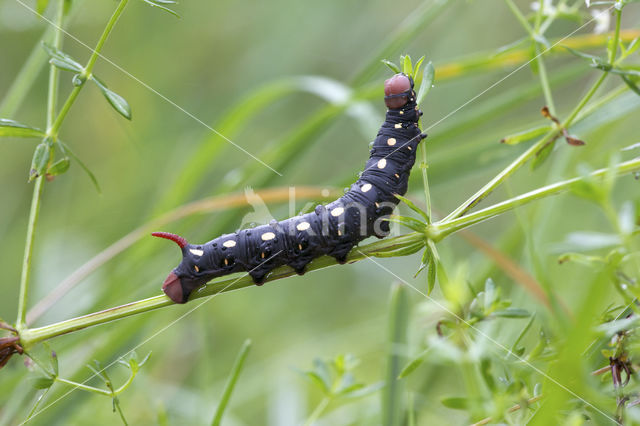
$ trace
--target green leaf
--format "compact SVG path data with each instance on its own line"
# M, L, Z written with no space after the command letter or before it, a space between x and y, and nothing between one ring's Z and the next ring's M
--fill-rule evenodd
M567 46L561 46L563 47L568 51L574 55L581 58L589 60L594 64L605 64L606 62L601 58L600 57L581 52Z
M419 268L417 272L415 273L414 278L415 278L427 267L433 262L431 251L427 248L424 249L423 255L421 259L421 263Z
M416 83L418 83L419 78L420 80L420 74L419 76L421 66L425 58L424 54L416 63L413 72L413 78Z
M480 371L483 378L488 388L493 392L497 390L496 384L491 371L491 360L487 358L483 358L480 363Z
M70 161L69 158L64 158L59 160L54 163L48 168L46 173L49 175L54 176L60 175L64 173L68 170L70 165Z
M410 200L398 194L394 194L395 197L402 201L412 210L420 215L428 222L429 218L426 212L419 208ZM423 226L425 225L424 223Z
M425 67L422 80L417 95L416 102L419 106L422 101L432 87L435 77L435 68L430 60Z
M441 399L441 403L445 406L449 408L461 410L465 410L469 408L469 403L468 398L464 397L446 397Z
M387 221L400 224L413 230L420 233L424 232L425 228L425 224L418 220L412 217L409 217L397 215L392 215L387 218L383 219Z
M622 75L621 77L622 79L632 91L639 95L640 95L640 87L636 84L634 80L626 75Z
M224 411L227 405L242 370L249 351L251 347L252 343L250 339L246 339L235 360L228 378L219 404L214 415L212 426L216 426L220 425Z
M91 171L77 156L69 147L68 145L60 141L59 143L64 152L69 154L81 167L87 174L94 185L98 193L101 193L101 189L97 180L95 176Z
M166 4L176 4L176 2L174 1L162 0L141 0L144 2L149 5L153 7L156 7L175 16L176 17L180 18L180 17L176 12L169 8L163 5Z
M84 69L82 65L76 61L70 56L56 48L46 43L43 43L43 47L47 53L51 58L49 62L53 65L61 69L74 72L82 72Z
M424 356L426 355L427 349L419 355L408 363L399 374L398 379L402 379L406 377L415 371L424 361Z
M434 258L434 260L430 262L427 271L427 294L431 294L431 293L435 287L436 278L437 272L437 267L436 263Z
M406 54L408 55L404 55L403 60L403 73L407 75L408 76L412 76L413 74L413 70L412 63L410 55Z
M36 5L36 12L41 15L45 12L49 2L49 0L37 0Z
M133 119L132 118L131 113L131 109L127 101L121 96L106 87L106 86L101 80L94 76L92 76L92 80L94 81L101 91L107 100L118 113L129 120Z
M43 347L47 352L50 356L50 364L52 371L55 376L58 376L59 372L59 367L57 355L55 351L53 351L49 344L47 342L43 342Z
M393 71L396 73L400 73L401 72L399 67L393 62L385 59L382 59L381 62L391 69Z
M312 373L319 379L325 392L330 393L332 387L332 383L330 370L326 362L318 357L313 360L313 369Z
M553 150L555 146L556 140L548 143L539 150L536 154L531 163L531 170L535 170L543 164L547 159Z
M45 168L49 162L50 154L50 148L48 144L43 142L37 146L33 156L29 176L29 182L33 181L36 178L43 175Z
M496 317L513 318L527 318L531 316L530 312L525 309L512 307L507 308L502 310L494 311L491 315Z
M500 142L509 145L514 145L530 140L547 133L552 130L552 126L544 125L545 126L540 126L509 135L504 137Z
M0 137L45 137L45 133L41 130L37 128L26 125L13 120L0 118Z
M44 376L37 376L39 377L32 378L31 381L32 386L36 389L47 389L51 387L55 381L53 378Z
M340 396L346 398L352 399L367 396L374 393L378 391L384 387L384 382L379 382L368 386L364 386L360 384L354 385L355 389L343 392Z

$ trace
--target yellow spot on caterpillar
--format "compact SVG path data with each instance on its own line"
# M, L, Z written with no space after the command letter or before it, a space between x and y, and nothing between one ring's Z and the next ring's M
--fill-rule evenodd
M231 248L235 246L236 246L236 241L232 240L228 240L223 243L223 245L224 247Z
M267 241L271 240L275 238L275 234L272 232L267 232L263 234L262 233L261 237L263 241Z
M196 272L199 272L200 270L198 266L196 265L194 265L194 268Z
M305 221L300 223L296 225L297 230L302 231L306 230L310 228L310 223Z
M397 142L395 138L390 138L387 140L387 144L390 146L394 146L396 143Z
M365 183L361 188L362 192L367 192L372 189L372 185L368 183Z
M402 128L402 124L400 123L396 123L394 127L397 129L398 129Z
M397 178L400 178L399 174L396 173L396 174L393 175Z
M375 205L378 209L380 206L378 202L375 202Z
M225 266L228 266L229 262L227 258L225 258L224 261Z
M202 256L204 252L202 251L204 250L194 249L190 249L189 251L193 254L197 256Z
M340 229L339 228L337 233L339 237L340 235L341 237L342 233Z
M408 146L407 148L408 150L412 150L411 146Z
M379 160L377 164L377 166L379 169L383 169L385 168L387 163L386 160L387 159L382 158L384 159Z
M344 212L344 208L340 207L337 207L331 211L331 215L335 217L339 216Z
M298 244L298 246L299 250L303 250L303 248L301 244Z
M264 259L265 258L265 254L263 251L261 254L261 258Z
M404 111L400 110L402 111L399 111L399 114L402 115L404 114Z

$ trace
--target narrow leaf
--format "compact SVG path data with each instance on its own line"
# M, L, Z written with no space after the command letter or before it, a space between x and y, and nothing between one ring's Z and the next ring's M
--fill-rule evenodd
M622 75L621 77L627 86L634 92L639 95L640 95L640 87L638 87L634 81L626 75Z
M52 176L56 176L64 173L68 170L70 165L70 161L69 158L64 158L57 161L50 166L47 170L47 174Z
M555 144L555 140L548 143L539 150L536 154L531 163L531 169L534 170L541 166L547 159L553 150Z
M385 59L384 59L380 61L396 73L400 73L400 69L395 63Z
M413 70L412 63L410 55L408 55L408 54L404 56L403 61L403 72L408 76L412 76L413 74Z
M426 212L419 208L410 200L398 194L394 194L395 197L402 201L412 210L420 215L428 222L429 218Z
M419 76L421 66L425 58L424 54L416 63L413 72L413 78L416 83L417 83L420 78L420 74Z
M175 17L180 18L180 17L176 12L169 8L165 6L162 5L165 4L173 4L177 3L173 1L159 0L141 0L151 6L156 7L175 16Z
M461 410L466 410L469 406L469 400L465 397L446 397L441 399L441 403L445 406L449 408Z
M391 222L400 224L413 230L420 233L424 232L425 227L424 223L423 223L418 220L414 218L410 217L396 215L392 215L384 220Z
M212 425L216 426L220 425L224 411L228 403L239 376L241 372L252 343L250 339L247 339L244 343L232 367L230 375L223 391L222 397L213 418Z
M409 318L409 299L407 287L405 285L396 283L392 286L389 314L388 334L389 338L387 352L386 375L386 385L382 394L382 424L392 426L401 424L404 411L403 403L404 399L404 385L397 378L401 371L401 367L406 361L406 357L402 355L402 348L406 347L407 343L407 333Z
M0 119L0 137L45 137L45 133L41 130L37 128L26 125L13 120L7 119Z
M514 145L530 140L547 133L552 129L552 126L544 125L545 126L540 126L509 135L504 137L500 142L509 145Z
M496 311L491 314L492 316L508 318L527 318L531 315L526 309L512 307L508 307L508 308L501 310Z
M84 69L82 65L76 61L70 56L53 46L43 42L43 48L51 58L50 63L54 65L59 68L70 71L77 72L82 72Z
M50 150L49 146L45 143L40 143L36 148L32 160L29 176L29 182L42 175L50 157Z
M121 96L106 87L106 86L101 80L94 76L93 75L92 79L96 84L99 88L107 100L117 112L129 120L133 119L132 118L131 113L131 109L127 101Z
M87 174L96 188L97 192L101 194L101 189L97 180L95 176L91 171L78 157L69 147L68 145L62 142L59 142L61 147L64 149L64 152L69 154L81 167Z
M563 47L568 51L574 55L581 58L590 60L593 63L604 63L604 62L600 57L581 52L567 46L561 46Z
M422 101L432 87L435 77L435 68L430 60L425 67L421 84L420 85L417 96L416 101L417 104L420 105Z
M427 248L424 249L423 255L421 259L421 263L419 268L417 272L415 273L414 278L415 278L432 262L432 258L430 250Z
M40 377L33 378L31 383L34 388L39 389L46 389L52 386L54 382L54 379L49 377L43 376L38 376Z

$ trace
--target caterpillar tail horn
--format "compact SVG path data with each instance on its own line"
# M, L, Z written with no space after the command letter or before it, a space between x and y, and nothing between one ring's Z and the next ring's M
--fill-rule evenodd
M166 295L176 303L186 303L188 296L184 293L182 284L179 277L172 270L163 283L162 289ZM174 242L182 249L188 245L186 239L175 234L164 232L153 232L151 235L155 237L167 239Z

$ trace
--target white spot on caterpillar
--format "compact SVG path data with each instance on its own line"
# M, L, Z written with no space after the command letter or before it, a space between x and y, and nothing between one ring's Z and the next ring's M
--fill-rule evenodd
M344 208L340 207L337 207L331 211L331 215L335 217L339 216L344 212Z
M302 231L306 230L310 228L310 223L305 221L300 223L296 225L297 230Z
M223 245L224 247L231 248L235 246L236 246L236 241L232 240L228 240L223 243Z
M342 236L342 233L340 229L339 228L337 232L338 236Z
M200 270L198 266L196 265L194 265L194 268L196 272L199 272Z
M387 163L386 160L387 159L382 158L384 159L379 160L377 164L377 166L379 169L383 169L385 168Z
M203 250L195 249L190 249L189 251L193 254L197 256L202 256L204 254Z
M262 233L261 237L263 241L267 241L271 240L275 238L275 234L272 232L267 232L263 234Z
M390 138L387 140L387 144L390 146L394 146L396 143L397 142L395 138Z
M372 185L368 183L365 183L361 188L362 192L367 192L372 189Z
M412 150L411 146L408 146L407 148L408 150Z
M400 178L399 174L396 173L396 174L393 175L397 178Z
M400 110L402 111L399 111L399 114L402 115L404 114L404 111Z
M400 123L396 123L394 127L397 129L398 129L402 128L402 124Z
M380 206L378 202L375 202L375 205L378 209Z

